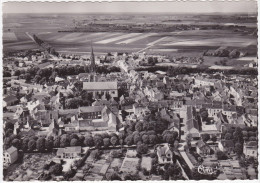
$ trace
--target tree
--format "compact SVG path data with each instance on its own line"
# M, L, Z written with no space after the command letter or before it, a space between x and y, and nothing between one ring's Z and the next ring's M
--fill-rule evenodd
M121 150L113 150L111 153L112 158L121 158L123 155Z
M114 137L111 137L110 141L113 146L117 145L118 143L118 138L116 136L112 136Z
M79 138L77 134L71 134L70 136L70 140L75 139L77 139L78 141Z
M217 140L217 136L213 134L211 137L211 140L214 142L218 141Z
M122 180L118 173L114 171L115 172L109 173L106 174L106 179L109 181L117 180L121 181Z
M233 138L231 133L226 133L225 136L225 140L231 140Z
M56 165L51 166L49 170L49 174L50 173L57 176L58 174L59 176L62 172L63 168L61 164L54 164Z
M234 149L234 151L238 154L236 155L240 155L239 156L243 154L243 145L240 143L236 143Z
M199 173L197 168L193 168L191 172L192 176L192 179L195 180L202 180L202 174Z
M138 130L136 131L141 132L143 129L143 124L141 122L137 122L135 126L135 130Z
M14 124L10 122L6 122L5 124L5 128L4 131L6 131L10 129L11 129L13 133L14 128Z
M100 134L100 135L102 138L102 139L106 138L110 138L110 135L109 134L105 132L105 133ZM111 135L111 137L112 137L112 136Z
M79 144L79 140L75 138L73 138L72 140L71 138L70 145L71 146L78 146Z
M95 146L96 148L100 148L102 145L103 141L101 136L99 135L95 135L93 139L94 141Z
M67 109L75 109L79 107L81 102L83 101L79 98L75 98L77 97L73 98L70 98L65 101L65 105Z
M103 141L104 147L107 148L110 146L110 139L108 138L104 138Z
M201 137L204 142L206 142L210 139L210 135L206 133L204 134L202 134Z
M51 151L53 148L54 144L53 139L49 138L46 140L45 141L45 148L48 150L46 151Z
M39 138L36 143L36 146L39 152L44 152L45 150L45 138Z
M92 155L95 160L98 160L100 157L102 153L102 151L98 149L97 149L93 151L92 150Z
M206 121L208 117L208 113L207 109L203 108L200 109L200 113L202 120L202 121Z
M136 144L140 141L142 141L141 136L139 134L136 134L136 136L135 134L133 138L134 144Z
M137 144L137 149L136 150L138 154L146 154L148 151L148 146L145 144L139 144L138 146Z
M25 153L28 149L28 144L30 140L28 139L30 138L25 137L22 141L22 146L21 148Z
M143 130L146 131L150 130L150 126L149 122L145 121L144 123L143 121Z
M16 138L12 140L12 146L16 147L18 149L22 148L21 147L20 140Z
M84 158L79 159L74 161L74 166L76 166L78 168L82 167L85 163L86 159Z
M243 134L240 128L236 128L235 132L233 134L233 139L237 142L243 142Z
M11 145L12 139L10 137L6 137L4 140L4 149L8 149Z
M169 134L164 135L163 137L164 141L170 144L173 144L175 139L174 138L173 134L167 133Z
M36 141L34 140L30 140L28 143L28 149L31 153L34 149L35 151L36 145Z
M141 180L141 178L138 173L136 174L126 174L124 178L124 180L129 180L133 181L137 180Z
M85 145L90 147L94 146L94 141L92 136L90 135L89 135L85 137L84 143Z
M79 145L81 146L85 145L84 144L85 137L82 135L80 135L79 138Z
M69 136L66 134L65 134L61 136L60 143L60 147L66 147L70 146Z
M127 144L128 146L133 144L133 135L129 134L131 135L128 135L125 139L126 146Z
M124 139L126 135L124 131L120 131L118 135L119 140L120 139Z
M179 166L175 164L171 164L167 167L166 171L167 173L171 178L171 179L175 180L179 180L182 179L182 172Z
M218 160L226 160L227 158L227 156L224 152L220 151L216 151L216 156Z
M149 144L149 136L145 134L145 135L142 136L142 142L145 144Z
M75 176L76 172L76 170L75 169L71 169L64 174L64 179L67 181L71 178Z
M26 81L26 82L30 82L31 78L31 77L30 73L26 73L24 76L24 77Z
M60 146L60 137L58 136L56 137L55 137L53 145L55 148L59 148Z
M3 73L3 77L11 77L11 73L7 71L4 71Z

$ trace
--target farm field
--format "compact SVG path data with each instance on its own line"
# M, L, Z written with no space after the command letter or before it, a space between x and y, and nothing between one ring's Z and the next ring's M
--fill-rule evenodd
M87 33L72 33L46 32L46 31L36 34L39 38L47 42L51 45L58 51L73 52L73 51L80 52L85 52L89 51L89 46L92 44L96 52L134 52L142 50L149 53L167 52L167 54L172 55L176 54L176 52L183 53L193 51L191 52L201 53L207 49L214 49L223 46L245 49L249 46L256 50L256 41L253 36L246 36L236 33L225 31L203 31L199 32L196 30L185 31L168 33L129 33L109 32ZM21 32L3 32L4 40L4 50L14 50L36 48L37 46L27 35ZM32 35L34 32L28 32Z
M195 29L184 30L180 29L172 32L125 32L118 32L111 29L110 33L105 30L99 29L93 32L57 32L61 30L69 30L69 28L74 27L74 19L79 22L84 21L86 25L90 23L95 19L96 23L113 25L114 24L127 24L131 27L138 23L142 24L148 21L152 23L173 24L180 24L187 25L191 24L210 25L215 24L229 26L245 25L250 27L257 24L244 22L237 22L233 18L227 17L222 21L215 18L213 19L209 16L201 16L199 20L195 17L191 16L178 15L179 21L175 21L176 16L165 15L161 16L133 16L125 15L121 16L113 15L109 15L109 21L103 20L103 16L97 17L94 15L86 15L82 14L74 15L60 14L62 15L27 14L20 16L13 14L7 14L3 16L3 51L13 51L40 48L30 38L26 33L32 36L34 34L41 39L55 48L59 53L84 55L89 54L91 44L93 47L96 55L105 54L109 52L126 52L130 53L134 52L161 55L165 55L171 57L201 57L206 50L215 50L221 47L226 47L229 49L237 49L248 53L247 57L238 59L232 59L227 62L227 66L244 65L248 62L252 62L251 57L256 57L257 53L257 46L256 35L251 33L240 31L234 31L234 29L211 29L207 30ZM204 57L204 65L210 66L215 65L215 62L223 59L219 57Z

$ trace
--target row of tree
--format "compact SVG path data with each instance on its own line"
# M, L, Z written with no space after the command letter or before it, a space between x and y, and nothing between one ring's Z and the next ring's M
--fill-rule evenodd
M140 145L140 154L145 154L147 149L146 145L150 145L148 144L154 145L158 143L165 142L173 144L177 137L179 133L172 131L165 131L161 136L157 135L154 131L146 131L148 132L143 131L141 132L135 131L129 135L124 132L120 132L119 135L103 133L104 134L88 135L84 136L75 134L62 134L64 135L54 137L50 136L45 138L43 137L32 136L30 137L19 138L19 136L12 134L8 136L4 139L4 143L5 149L9 148L11 146L21 149L25 152L33 152L36 150L40 152L48 152L55 148L59 148L71 146L86 146L99 148L104 147L102 148L107 148L111 146L124 145L124 144L129 145Z
M187 74L188 75L192 73L203 73L212 74L220 72L223 72L223 74L227 74L227 75L231 74L248 75L258 75L258 73L257 69L253 68L243 68L229 69L223 70L215 69L211 69L206 66L202 65L204 66L198 66L197 68L185 67L177 67L161 66L143 67L137 68L134 70L139 71L143 71L154 72L158 71L158 70L167 72L167 75L171 76L175 76L183 74Z

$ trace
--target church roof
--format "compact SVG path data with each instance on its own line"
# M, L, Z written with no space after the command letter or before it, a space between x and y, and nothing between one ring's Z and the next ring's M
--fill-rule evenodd
M117 82L84 82L83 85L83 89L86 90L116 90L117 88Z

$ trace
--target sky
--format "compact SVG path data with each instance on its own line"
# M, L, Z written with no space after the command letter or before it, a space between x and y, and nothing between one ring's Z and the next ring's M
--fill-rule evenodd
M249 13L257 13L257 0L243 0L223 1L216 0L212 1L208 1L204 2L200 1L190 2L184 1L162 2L66 2L33 2L3 2L3 13L123 13L121 12L128 13L217 13L215 12L224 13L234 13L238 12Z

